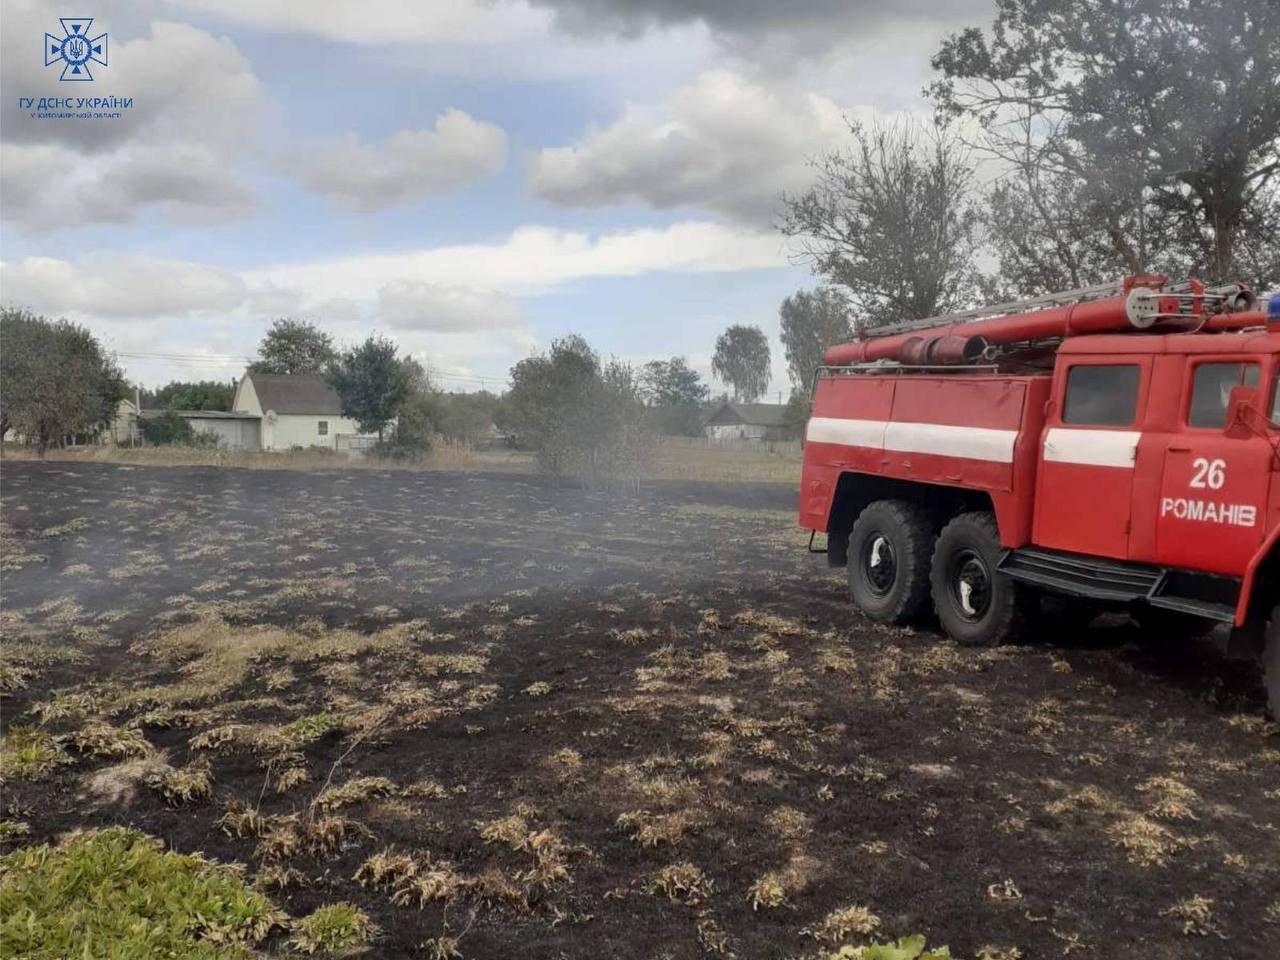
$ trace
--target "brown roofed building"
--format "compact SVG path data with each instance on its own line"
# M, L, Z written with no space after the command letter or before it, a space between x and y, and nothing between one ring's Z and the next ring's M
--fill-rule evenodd
M750 403L736 403L725 401L718 406L704 422L704 432L707 439L720 440L779 440L786 439L787 425L785 414L786 404Z
M293 448L321 447L337 449L353 438L366 442L369 435L362 434L354 420L341 416L341 405L336 392L323 376L267 374L249 371L238 384L232 406L235 412L261 417L260 439L262 450L285 450Z

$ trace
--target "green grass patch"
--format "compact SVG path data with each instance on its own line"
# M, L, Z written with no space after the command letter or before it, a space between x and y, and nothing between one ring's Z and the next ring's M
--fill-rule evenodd
M926 938L920 934L903 938L894 943L875 943L863 946L846 945L836 952L827 955L825 960L951 960L951 953L946 946L933 949L926 948Z
M164 852L161 842L138 831L116 828L73 835L59 847L44 845L18 850L0 860L0 956L42 959L90 957L115 960L143 957L164 957L173 960L229 960L252 956L251 951L283 917L266 897L246 885L238 869L212 863L199 856Z
M365 913L349 903L336 903L319 908L309 915L293 923L294 934L289 943L298 950L308 954L321 953L333 956L340 956L372 940L377 934L377 928Z
M13 779L37 779L59 765L70 762L70 758L51 734L38 728L21 725L10 727L0 741L0 780Z
M197 855L165 851L159 840L134 829L113 828L73 835L59 846L44 845L11 852L0 863L0 956L32 957L36 960L88 956L111 960L150 956L181 960L234 960L251 955L250 949L284 918L271 902L245 883L238 869L212 863Z

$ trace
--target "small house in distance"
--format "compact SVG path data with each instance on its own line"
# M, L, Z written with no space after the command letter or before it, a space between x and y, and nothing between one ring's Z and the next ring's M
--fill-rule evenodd
M751 403L737 403L726 401L718 406L704 422L704 433L707 438L713 440L754 440L769 441L786 439L785 404Z
M260 449L265 450L286 450L296 447L350 448L352 438L366 439L355 421L341 416L339 396L323 376L302 374L294 375L268 374L249 371L245 373L237 387L232 406L235 413L260 418Z

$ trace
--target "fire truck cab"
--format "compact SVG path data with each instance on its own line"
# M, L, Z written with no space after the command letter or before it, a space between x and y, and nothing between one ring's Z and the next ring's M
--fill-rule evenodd
M1164 278L1131 278L1118 288L1075 292L986 312L918 322L830 350L816 380L812 416L807 427L799 511L800 526L826 534L829 563L847 568L850 597L872 619L896 623L915 621L932 606L944 630L962 644L999 644L1022 630L1048 596L1089 618L1103 610L1124 610L1155 638L1166 641L1228 624L1233 652L1260 656L1271 710L1280 717L1280 298L1272 300L1270 318L1248 297L1214 296L1197 283L1169 289Z

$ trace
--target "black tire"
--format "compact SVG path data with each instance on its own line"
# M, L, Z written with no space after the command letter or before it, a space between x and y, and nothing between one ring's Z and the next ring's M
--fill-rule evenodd
M1280 605L1272 610L1266 629L1265 640L1262 658L1263 680L1267 696L1269 711L1273 719L1280 723Z
M991 646L1005 643L1020 631L1036 606L1036 594L1020 584L996 572L1002 549L994 516L987 512L971 512L957 515L942 530L935 544L931 567L931 588L935 610L945 632L959 644L967 646Z
M1138 626L1144 641L1156 645L1166 644L1172 642L1185 642L1201 638L1213 631L1217 624L1212 620L1158 607L1142 606L1132 612L1131 616Z
M871 503L860 513L851 530L848 547L847 573L851 599L871 620L899 625L913 621L927 611L929 595L929 564L933 527L928 513L908 501L884 500Z

